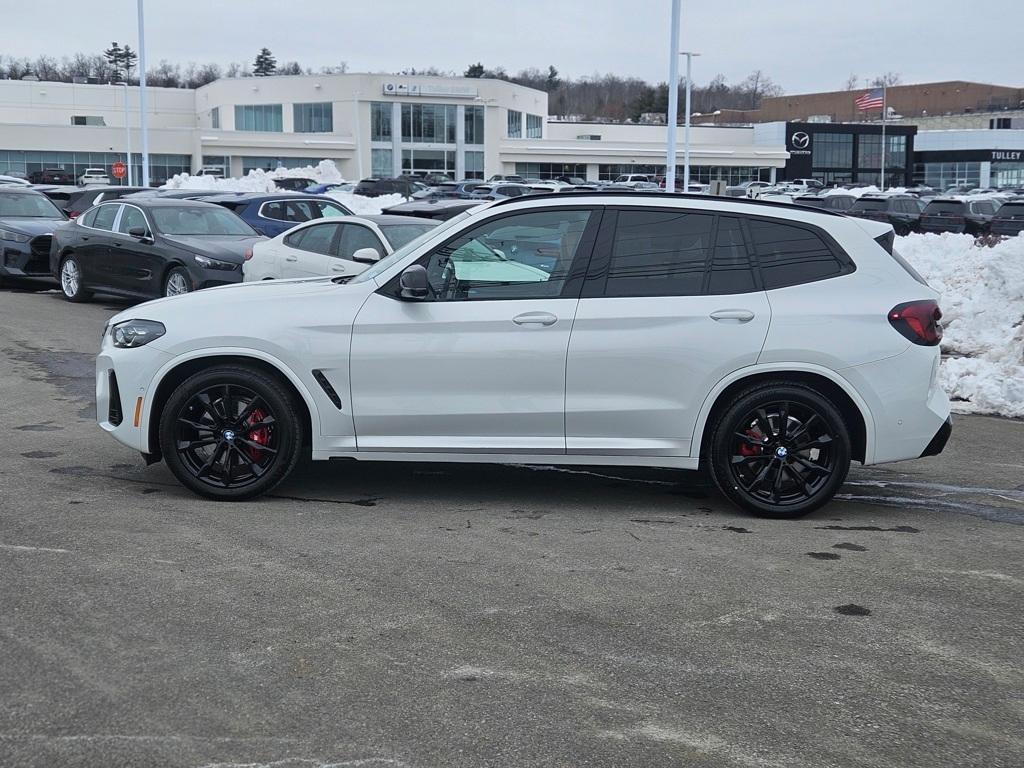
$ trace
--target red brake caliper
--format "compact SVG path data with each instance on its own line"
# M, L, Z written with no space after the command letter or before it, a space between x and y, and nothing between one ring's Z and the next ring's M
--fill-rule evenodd
M262 446L268 445L270 438L270 427L262 427L250 432L248 438L250 441ZM265 412L258 408L250 414L247 420L247 425L250 427L262 421L266 416ZM253 461L259 461L263 452L258 448L251 446L245 446L245 450Z
M739 454L743 456L748 456L759 455L763 453L763 447L758 445L752 445L744 441L739 444ZM759 441L763 440L763 436L759 431L752 429L747 429L746 434L752 438Z

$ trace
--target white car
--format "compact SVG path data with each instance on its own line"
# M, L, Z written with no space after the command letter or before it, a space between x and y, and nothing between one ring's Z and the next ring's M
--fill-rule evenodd
M31 186L30 182L25 179L13 176L5 175L0 175L0 186Z
M243 267L243 279L248 282L277 279L318 276L355 275L385 256L438 225L437 221L407 216L389 215L376 215L363 217L350 216L313 220L295 227L272 239L256 243Z
M613 183L624 186L633 187L640 183L645 183L653 181L650 176L645 174L624 174L617 176Z
M894 252L891 226L816 209L735 199L582 192L571 197L514 198L465 212L420 236L356 276L253 283L211 289L135 306L110 319L97 361L97 413L100 427L153 462L163 458L183 485L212 499L245 499L267 492L287 477L302 455L320 460L487 462L552 465L626 465L707 471L727 498L753 513L773 517L798 517L828 502L843 482L852 459L871 465L940 453L951 431L948 398L937 382L941 330L937 294Z
M111 185L111 179L103 168L87 168L82 175L78 177L77 182L79 186L96 185Z

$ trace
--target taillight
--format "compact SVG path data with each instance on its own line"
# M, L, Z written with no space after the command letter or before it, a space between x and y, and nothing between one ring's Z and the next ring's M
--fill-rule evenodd
M77 211L73 211L69 213L68 214L69 219L73 219L77 218L80 214L81 212Z
M244 253L244 260L247 261L252 259L253 255L253 249L251 248L247 248Z
M899 304L889 311L888 318L891 325L902 335L915 344L926 346L933 346L938 345L942 337L942 327L940 323L942 313L935 300L923 300Z

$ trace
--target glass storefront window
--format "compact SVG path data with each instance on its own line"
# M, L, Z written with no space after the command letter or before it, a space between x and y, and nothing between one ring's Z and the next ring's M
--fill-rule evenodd
M392 139L392 103L371 102L371 141L385 141L390 142Z
M125 162L126 154L115 152L56 152L9 150L0 150L0 175L13 171L28 174L48 168L63 168L76 178L84 173L87 168L105 168L109 173L114 162ZM163 184L173 175L191 172L191 156L150 153L150 182L155 185ZM141 154L133 153L131 163L134 180L141 180ZM127 178L118 180L111 177L111 184L127 185Z
M293 131L297 133L328 133L333 131L333 105L329 102L321 103L299 103L293 104L293 114L294 122Z
M526 114L526 138L542 138L543 132L543 118L538 115Z
M852 134L815 133L812 142L812 167L816 169L837 168L848 168L852 167L853 138Z
M478 145L483 145L485 142L484 127L484 106L465 106L464 137L465 144Z
M522 112L510 110L507 111L507 138L522 138Z
M452 105L430 104L402 104L402 143L431 143L452 144L456 143L456 107Z
M484 152L476 151L465 151L465 178L470 179L484 179Z
M213 129L220 129L220 112L219 107L214 107L211 111L211 124Z
M393 151L390 149L381 149L375 148L371 150L371 176L379 178L391 178L394 172L393 165Z
M270 132L283 132L283 121L282 104L263 104L261 105L235 105L235 121L234 130L239 131Z
M981 162L935 162L933 163L919 163L915 165L914 176L915 183L923 184L939 191L943 191L954 186L979 187L981 178Z
M556 163L515 163L515 173L525 178L555 179L561 176L586 178L586 164Z
M402 173L427 173L436 172L447 173L454 178L456 159L456 152L447 150L419 149L402 149Z

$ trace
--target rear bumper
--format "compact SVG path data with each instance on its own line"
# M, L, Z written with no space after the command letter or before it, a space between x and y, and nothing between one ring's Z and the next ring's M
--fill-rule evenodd
M951 417L947 417L946 421L941 425L930 442L921 454L920 458L938 455L943 451L951 435L952 429L952 421Z

